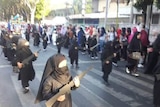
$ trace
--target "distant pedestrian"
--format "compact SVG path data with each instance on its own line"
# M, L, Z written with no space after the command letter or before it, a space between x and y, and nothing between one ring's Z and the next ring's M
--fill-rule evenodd
M48 37L46 31L46 29L44 29L44 31L42 35L43 45L43 51L47 51L46 50L48 43L47 44L48 40Z

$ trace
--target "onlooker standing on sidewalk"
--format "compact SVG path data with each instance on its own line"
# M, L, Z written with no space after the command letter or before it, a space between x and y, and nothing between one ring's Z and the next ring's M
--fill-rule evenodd
M147 32L145 30L145 25L143 25L143 27L140 33L141 33L141 37L140 38L142 45L142 56L139 62L138 67L144 67L144 66L146 62L147 52L147 48L149 44L149 40Z
M101 27L100 29L100 33L99 40L100 48L99 53L102 53L102 51L104 47L105 40L107 33L106 35L106 31L104 27Z
M82 27L77 28L79 29L78 34L78 44L81 49L80 49L83 55L84 53L85 55L86 47L86 38L85 33L82 28Z
M126 66L126 72L129 73L130 73L135 76L139 76L139 74L137 72L137 67L139 60L133 58L132 56L133 52L137 52L141 53L141 49L142 45L141 47L140 35L141 36L140 32L136 32L133 37L128 47L128 57L127 62L128 62Z

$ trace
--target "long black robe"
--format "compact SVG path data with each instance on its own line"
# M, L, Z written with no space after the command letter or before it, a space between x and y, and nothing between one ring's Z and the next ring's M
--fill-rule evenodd
M157 74L160 74L160 63L159 59L160 47L160 43L159 45L160 39L160 34L158 34L157 38L153 44L153 52L152 53L157 55L153 57L155 58L150 61L153 63L154 62L155 65L148 65L151 71L149 72L150 71L147 72L146 70L146 73L153 73L155 78L153 90L153 103L156 107L159 106L160 106L160 79L159 81L156 77ZM156 61L155 63L154 61L155 59ZM147 63L150 64L151 64L151 63Z
M142 52L141 48L142 46L140 39L137 38L137 37L140 33L141 32L136 32L133 37L129 45L128 46L128 50L127 48L128 54L127 63L126 67L128 67L128 69L132 72L136 72L138 61L139 63L139 60L133 59L134 58L130 57L130 54L132 54L132 52Z
M36 60L36 56L35 58L34 56L32 60L27 63L29 64L26 64L21 68L19 73L18 80L21 80L23 88L24 87L28 87L29 85L29 83L28 82L33 80L35 77L35 71L33 67L32 61L35 61ZM21 48L17 50L16 56L16 60L17 62L21 62L25 59L32 55L33 54L29 48L29 47L24 46L24 47Z
M108 78L110 73L111 73L112 69L112 58L108 58L111 57L113 54L113 43L110 41L108 41L105 45L103 50L102 51L101 55L102 67L103 77L101 77L105 80L104 81L108 82ZM109 63L106 63L106 61L109 61Z
M70 41L69 54L70 62L73 66L74 63L74 61L77 66L78 64L78 43L76 38L71 38Z
M154 81L153 94L153 104L156 106L160 106L160 79L159 81L156 77L157 74L160 74L160 61L155 67L153 70L155 79Z
M154 71L153 70L155 66L158 62L160 49L160 34L159 34L156 39L154 43L153 44L152 49L153 47L153 52L150 52L148 56L147 66L146 67L144 73L149 74L154 74Z
M47 61L42 77L38 92L35 102L36 103L40 102L41 101L50 99L51 97L55 95L58 89L69 82L70 80L71 82L72 77L70 75L68 70L66 70L66 72L62 74L59 72L58 68L58 64L59 64L61 60L62 62L63 56L65 59L64 55L60 54L56 54L56 55L51 56ZM71 93L70 95L70 93L66 93L65 96L66 97L64 101L61 102L57 101L51 106L54 107L72 107Z

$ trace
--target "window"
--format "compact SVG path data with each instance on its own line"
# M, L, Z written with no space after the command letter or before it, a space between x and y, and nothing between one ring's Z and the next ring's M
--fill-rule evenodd
M137 15L136 18L136 23L142 22L143 20L142 15Z
M152 19L152 24L159 24L159 14L153 14Z

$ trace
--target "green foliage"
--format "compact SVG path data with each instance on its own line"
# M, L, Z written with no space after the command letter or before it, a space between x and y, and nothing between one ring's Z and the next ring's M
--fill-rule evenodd
M86 2L86 13L91 13L92 11L92 7L93 9L92 4L92 0L86 0L87 4Z
M82 8L82 0L73 0L73 4L74 14L81 14ZM92 0L86 0L85 9L85 13L91 13L92 11Z
M73 0L73 4L74 14L81 14L82 6L82 0Z
M36 6L35 18L39 20L40 20L45 17L48 16L51 10L49 5L47 1L48 0L40 0L40 1Z
M156 2L156 6L159 10L160 8L160 0L156 0L155 4Z

